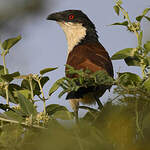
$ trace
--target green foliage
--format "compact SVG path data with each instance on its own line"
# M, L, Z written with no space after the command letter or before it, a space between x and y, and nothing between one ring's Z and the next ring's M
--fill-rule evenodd
M131 86L138 86L138 83L139 85L142 81L142 79L136 74L128 72L123 72L125 73L118 73L118 78L117 83L122 83L120 84L126 87Z
M0 75L0 79L4 81L9 82L13 81L14 79L15 78L21 75L20 74L19 72L15 72L11 74Z
M119 15L120 11L119 7L117 6L115 6L113 7L117 15Z
M149 52L149 42L143 44L142 40L143 38L143 32L141 28L141 22L143 18L146 18L149 22L150 20L148 16L146 16L150 10L150 8L146 8L143 12L142 15L140 15L136 17L136 21L134 22L131 21L129 16L126 10L117 2L116 3L116 7L120 8L119 9L123 14L125 21L122 23L115 23L111 25L121 25L126 26L129 31L134 33L136 35L137 41L137 47L135 48L127 48L120 51L116 53L112 56L112 60L123 59L124 59L125 63L129 66L137 66L141 67L143 77L146 77L147 75L147 73L150 67L150 58L148 54Z
M72 120L73 118L73 114L70 112L69 111L66 107L56 104L50 104L52 105L48 105L46 108L46 110L47 114L56 119L68 120Z
M125 21L121 23L116 22L118 23L114 23L110 25L119 25L124 26L128 26L128 21Z
M19 36L17 37L8 39L3 42L2 46L5 50L9 49L15 45L15 44L21 40L21 36Z
M56 81L52 87L49 92L49 96L50 95L60 87L63 89L61 93L59 94L59 98L65 94L65 93L70 92L74 92L78 90L79 88L83 87L88 88L86 87L97 86L105 85L109 87L110 86L113 84L113 78L112 78L104 71L98 71L94 73L87 69L88 70L77 70L72 67L68 65L67 66L67 74L69 74L71 76L78 76L73 78L65 77L60 79Z
M4 71L4 66L0 65L0 75L4 75L5 74ZM8 73L8 69L6 67L7 71Z
M50 97L60 86L65 79L66 78L62 78L58 80L57 80L50 89L49 92Z
M55 68L46 68L40 71L40 74L43 75L46 73L50 72L54 70L59 69L57 67Z
M146 149L150 147L149 141L150 135L150 55L150 40L143 44L143 32L141 28L141 22L143 18L150 20L147 14L150 10L150 8L146 8L141 15L137 16L135 22L131 21L127 12L122 6L122 0L117 0L114 9L118 16L123 12L124 21L120 23L115 23L111 25L119 25L127 27L127 29L136 35L137 41L137 48L126 48L117 52L112 56L112 60L124 60L128 66L136 66L141 67L143 77L130 72L118 72L116 79L112 79L106 72L100 71L93 73L89 70L77 70L72 67L67 65L67 73L70 77L63 77L55 82L48 92L49 97L45 97L44 85L49 81L49 77L44 75L47 73L55 70L58 68L47 68L43 69L37 74L20 75L19 72L10 73L6 66L5 58L10 50L21 38L20 36L0 42L1 55L3 60L3 65L0 65L0 96L6 99L6 104L0 103L0 109L4 111L0 115L0 150L31 150L35 149L40 150L42 149L47 150L51 149L68 150L72 149L91 150L91 149L98 150L108 150L133 150ZM101 85L110 86L115 84L114 93L109 101L105 104L101 110L92 108L85 106L79 106L79 109L84 109L87 111L84 116L79 118L79 124L74 124L74 113L69 111L66 107L56 104L45 105L46 103L51 96L59 87L63 90L59 93L58 98L68 92L74 92L83 87L99 86ZM38 113L36 105L39 101L43 103L43 111ZM16 80L21 80L20 84L16 84Z
M143 85L149 93L150 89L150 78L148 78L144 81Z
M130 56L133 56L134 52L134 49L132 48L128 48L121 50L113 55L111 58L113 60L125 59L126 58Z
M33 115L33 118L37 113L37 112L35 108L35 107L32 102L27 99L26 98L26 97L18 92L17 95L19 101L20 107L23 113L27 116Z
M149 22L150 20L148 16L144 16L150 11L150 8L146 8L141 15L137 16L136 19L137 21L141 22L143 18L146 18Z

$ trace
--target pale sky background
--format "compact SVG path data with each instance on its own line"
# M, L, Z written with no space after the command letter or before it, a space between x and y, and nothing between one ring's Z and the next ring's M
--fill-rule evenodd
M47 74L50 78L50 82L46 84L45 89L49 90L53 83L58 79L64 76L64 66L66 62L67 56L67 43L64 34L62 30L56 22L46 20L47 16L51 13L68 9L79 9L86 13L96 26L99 36L99 40L109 53L110 57L119 50L126 48L136 47L136 37L132 34L126 31L126 28L117 26L107 26L110 24L123 21L122 17L118 17L115 13L113 9L114 4L113 0L56 0L54 8L50 8L50 2L51 1L47 0L47 4L44 11L40 14L31 20L31 19L27 20L24 27L20 33L23 39L14 47L7 57L6 60L8 68L10 68L10 72L14 72L19 70L23 74L34 73L38 73L41 69L49 67L59 67L59 69L53 72ZM142 13L145 8L150 7L150 0L123 0L123 7L128 11L129 15L133 17L138 15ZM126 71L130 71L136 73L141 74L139 67L128 67L122 59L121 61L113 61L115 75L118 71L122 72ZM47 104L59 104L67 106L70 110L69 102L65 100L65 96L60 99L59 100L57 96L60 91L57 91L47 102ZM144 31L144 41L150 40L150 24L145 20L143 21ZM106 92L104 96L101 98L102 102L106 102L108 98L112 98L112 92ZM0 35L1 39L11 37L18 36L15 34L7 34L7 36ZM49 92L45 90L45 96ZM41 110L41 105L39 105L39 110Z

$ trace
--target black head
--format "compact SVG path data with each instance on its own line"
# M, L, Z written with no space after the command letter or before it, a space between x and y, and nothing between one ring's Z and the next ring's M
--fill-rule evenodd
M53 20L59 22L68 22L77 23L81 23L83 26L88 27L95 29L95 25L91 22L87 15L85 14L80 10L66 10L64 11L63 11L55 13L50 14L47 18L47 20Z

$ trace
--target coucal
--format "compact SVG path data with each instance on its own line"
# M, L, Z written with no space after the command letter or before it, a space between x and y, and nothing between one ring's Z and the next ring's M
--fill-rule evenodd
M47 19L56 21L61 27L65 33L68 44L68 53L67 64L75 68L76 69L88 69L93 72L100 70L106 71L112 78L113 76L113 68L111 60L108 53L107 52L100 42L98 41L98 37L97 32L95 26L86 14L85 14L80 10L67 10L55 13L49 15ZM106 86L102 85L103 86L96 87L78 88L80 89L76 92L72 92L67 94L67 99L69 99L71 106L75 112L76 114L76 119L79 117L77 117L79 105L80 102L84 104L92 104L96 102L105 92L106 90L110 88L110 86ZM70 77L67 73L66 71L66 77ZM67 70L67 66L66 69Z

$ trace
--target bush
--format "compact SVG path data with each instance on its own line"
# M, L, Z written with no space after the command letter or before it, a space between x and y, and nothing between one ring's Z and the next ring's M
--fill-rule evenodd
M49 77L44 75L48 72L54 71L59 68L47 68L42 70L37 74L20 75L20 72L9 73L7 66L6 68L5 58L8 53L15 44L21 40L20 36L8 39L3 42L0 42L1 55L3 60L3 65L0 65L0 96L6 99L6 104L1 103L0 107L4 112L0 114L0 148L3 150L35 149L39 150L44 149L44 150L51 149L74 149L89 150L93 149L96 150L100 149L119 150L131 150L148 149L150 145L149 143L150 133L150 71L149 73L150 65L150 40L144 44L142 43L143 33L141 26L141 21L144 19L150 21L150 19L147 14L150 10L150 8L146 8L141 15L137 16L134 22L131 21L129 16L125 9L121 6L123 1L119 0L114 7L115 12L119 15L121 11L125 21L111 24L124 26L131 32L136 35L137 41L137 48L126 48L118 52L112 56L112 60L124 59L124 60L128 66L137 66L141 68L142 72L142 77L136 74L129 72L118 73L117 79L113 79L106 74L105 72L99 71L93 74L88 70L76 70L70 66L67 67L70 74L78 74L78 78L71 79L66 77L64 77L56 81L49 91L49 97L45 97L45 93L43 89L44 85L49 81ZM87 113L79 120L79 124L74 123L73 119L74 117L74 113L69 111L66 107L57 104L53 104L46 106L46 102L49 98L58 88L63 88L59 96L60 97L67 92L73 92L82 87L95 86L103 84L109 86L114 85L115 89L114 90L115 98L108 101L101 110L84 106L80 106L80 109L86 109ZM36 104L40 101L43 101L43 111L38 113ZM16 84L14 80L20 80L21 84ZM11 102L15 106L10 106ZM40 99L35 99L35 96Z

